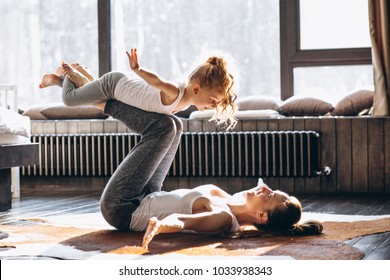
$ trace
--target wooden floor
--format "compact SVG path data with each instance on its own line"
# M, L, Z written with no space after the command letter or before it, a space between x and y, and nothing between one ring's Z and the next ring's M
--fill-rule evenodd
M320 196L299 196L303 206L303 211L350 215L386 215L390 214L390 195L359 195L327 196L324 195ZM379 234L369 235L349 240L346 243L360 250L365 253L364 260L390 260L390 232L385 232L387 233Z
M41 192L22 189L21 198L13 201L13 208L5 212L0 212L0 224L18 223L24 217L29 217L33 216L46 217L56 215L90 213L94 213L99 211L99 201L100 193L94 192L85 192L79 193L73 192L47 191ZM298 197L302 203L304 212L314 212L329 213L351 215L381 215L390 214L390 195L340 195L336 196L322 195L302 195ZM370 235L350 240L346 243L359 249L365 253L364 259L371 260L390 260L390 232L380 234Z

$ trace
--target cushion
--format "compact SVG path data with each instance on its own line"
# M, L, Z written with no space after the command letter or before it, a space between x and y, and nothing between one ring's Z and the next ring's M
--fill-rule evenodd
M238 119L252 119L265 118L282 117L277 111L269 109L265 110L253 110L237 111L234 116ZM215 110L206 110L204 111L195 111L191 114L189 118L192 119L209 119L214 116L215 112Z
M265 110L269 109L274 110L279 110L279 105L281 104L281 100L275 97L264 95L252 95L250 96L239 98L236 102L240 111L253 110Z
M369 109L373 106L374 91L366 90L359 90L345 97L339 101L336 105L334 109L331 113L331 115L336 116L356 116L360 114L360 113Z
M40 112L42 108L42 105L37 105L33 106L23 112L22 115L30 117L31 120L47 120L47 117L45 116Z
M317 98L311 97L307 97L293 96L283 102L280 106L279 113L283 115L290 116L319 116L326 115L334 109L333 105L323 100Z
M108 116L101 110L93 106L83 106L71 107L67 107L63 105L56 106L43 108L40 112L49 119L106 119Z
M215 113L215 111L214 109L210 109L210 110L199 111L195 111L191 113L189 119L209 119L213 117Z
M34 106L25 111L22 115L29 116L33 120L46 120L51 119L49 120L62 119L106 119L108 116L101 110L93 106L87 106L68 107L62 104L52 104L48 105Z

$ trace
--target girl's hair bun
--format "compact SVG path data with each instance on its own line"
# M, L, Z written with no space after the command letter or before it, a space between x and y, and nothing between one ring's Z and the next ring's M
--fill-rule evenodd
M226 64L223 58L215 56L213 56L208 58L207 63L208 63L212 65L218 66L218 65L222 66L226 66L224 65Z

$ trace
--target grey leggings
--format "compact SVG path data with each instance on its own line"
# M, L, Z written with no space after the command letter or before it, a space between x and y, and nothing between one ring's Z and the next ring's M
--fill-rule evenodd
M181 138L182 128L182 122L176 116L147 112L115 100L109 100L105 107L105 113L122 122L134 132L141 134L141 140L130 152L119 166L110 179L106 186L102 195L100 203L102 215L109 224L120 230L128 231L131 220L131 215L138 207L143 197L152 192L160 191L164 180L168 172L173 160Z
M67 75L63 81L62 100L65 105L70 107L84 105L88 105L112 99L115 99L114 95L114 91L118 81L125 75L120 72L109 72L101 77L100 79L91 82L81 87L77 88L74 85L69 79Z

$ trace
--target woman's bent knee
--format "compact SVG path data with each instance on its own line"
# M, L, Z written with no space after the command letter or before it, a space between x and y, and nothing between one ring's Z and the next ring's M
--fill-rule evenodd
M157 120L155 128L156 127L162 134L166 135L167 138L171 139L175 137L178 131L178 125L176 121L169 116L167 115L165 115L161 118ZM179 124L180 128L181 127L183 126Z
M179 120L181 119L177 117L173 115L171 116L175 123L176 128L176 132L179 134L181 134L183 130L183 124L181 120Z
M106 221L108 224L117 229L123 231L127 231L131 230L129 228L131 220L131 213L127 213L129 214L125 216L123 212L131 212L129 211L118 211L114 205L104 203L104 201L101 201L100 204L101 212L103 217Z

